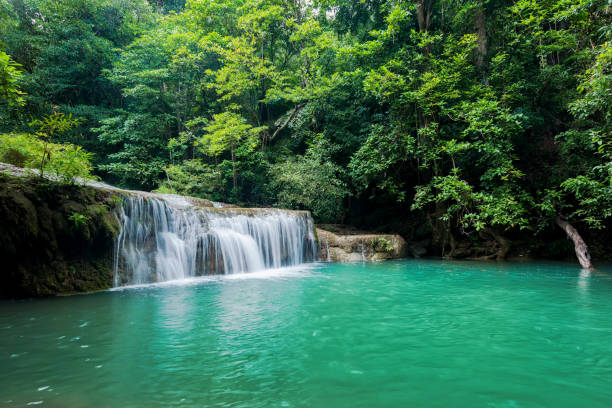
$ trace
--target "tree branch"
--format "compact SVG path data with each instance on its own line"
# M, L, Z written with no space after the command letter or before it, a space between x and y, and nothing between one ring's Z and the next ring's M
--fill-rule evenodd
M286 120L281 126L277 128L270 138L267 140L271 141L282 131L286 128L297 113L297 112L303 108L304 104L302 104L295 107Z
M557 215L555 219L557 225L565 231L568 237L573 241L575 249L576 255L583 269L593 269L593 266L591 262L591 258L586 244L578 232L571 224L564 220L558 215Z

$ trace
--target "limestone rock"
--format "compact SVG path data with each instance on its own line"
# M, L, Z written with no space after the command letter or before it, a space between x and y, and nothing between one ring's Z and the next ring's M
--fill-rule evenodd
M332 233L327 225L327 230L317 226L317 233L321 260L325 261L340 262L348 262L377 261L381 260L403 258L408 255L408 247L406 242L400 235L394 234L377 234L338 230L336 227Z
M119 226L114 213L115 201L110 193L89 187L61 185L35 177L11 176L0 172L0 257L4 263L0 271L0 297L16 298L91 291L105 289L112 285L112 267L114 243Z

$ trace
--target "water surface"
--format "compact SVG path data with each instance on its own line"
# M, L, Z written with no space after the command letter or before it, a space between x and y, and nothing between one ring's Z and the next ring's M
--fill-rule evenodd
M597 274L583 273L573 265L549 263L510 264L431 261L400 261L375 264L319 264L311 267L133 288L87 295L0 303L0 406L85 407L343 407L612 407L612 268Z

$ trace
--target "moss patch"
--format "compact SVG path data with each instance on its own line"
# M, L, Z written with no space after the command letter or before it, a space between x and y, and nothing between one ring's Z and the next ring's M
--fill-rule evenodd
M0 254L4 263L1 273L0 297L21 297L40 296L98 290L110 287L113 281L112 268L114 242L119 226L114 214L117 202L112 193L83 186L66 186L37 178L15 177L0 173Z

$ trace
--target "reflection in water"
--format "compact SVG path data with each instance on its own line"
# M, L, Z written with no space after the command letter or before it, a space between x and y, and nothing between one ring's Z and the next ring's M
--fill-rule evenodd
M581 291L583 294L587 294L588 292L590 280L592 273L592 271L588 269L582 269L580 272L578 279L578 287Z
M318 264L318 269L282 271L195 280L184 285L164 284L82 296L0 304L0 406L19 407L43 400L42 407L95 407L118 406L130 408L201 407L283 407L508 406L568 408L572 407L609 408L612 404L612 280L598 273L580 273L575 267L562 264L491 264L418 260L369 264Z
M266 299L261 291L257 290L250 290L232 285L221 285L216 301L217 308L215 314L215 321L218 328L222 331L238 335L247 333L260 324L264 317L266 306Z
M158 321L157 327L160 329L168 330L172 334L176 333L187 332L194 328L197 313L194 313L194 302L190 297L194 294L187 288L179 287L171 292L169 296L164 296L160 306L157 317Z

